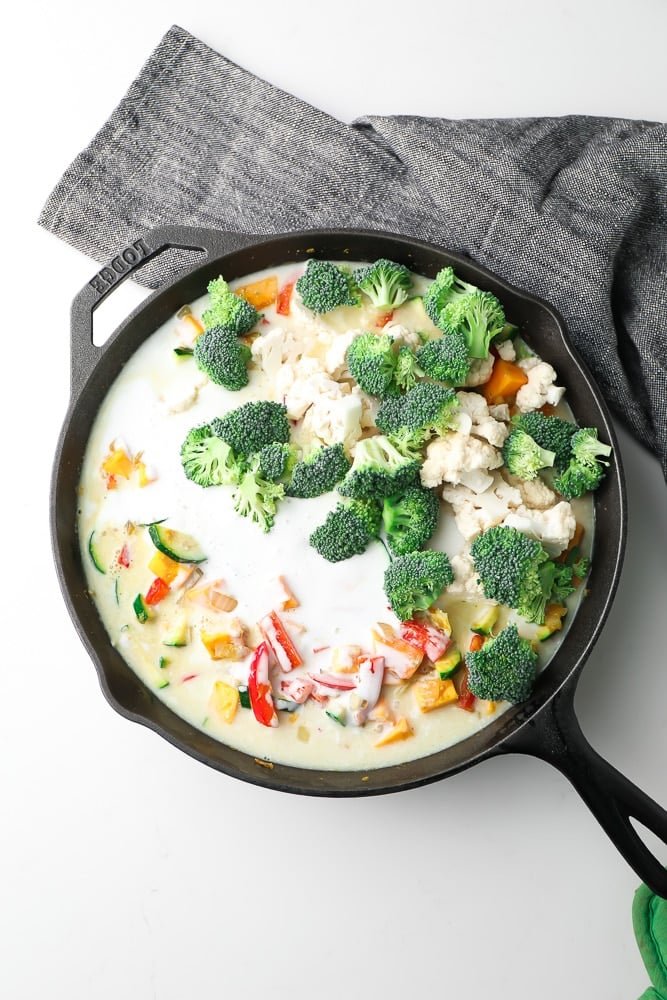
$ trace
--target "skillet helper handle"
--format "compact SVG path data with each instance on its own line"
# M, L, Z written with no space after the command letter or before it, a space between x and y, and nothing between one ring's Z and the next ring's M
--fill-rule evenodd
M558 694L533 721L506 742L504 751L528 753L551 764L567 777L625 859L645 884L656 894L667 899L667 853L664 861L660 862L645 844L630 822L632 817L667 844L667 811L612 766L593 749L582 732L574 711L573 690Z
M103 300L144 265L165 251L173 249L200 251L205 255L189 267L184 268L179 277L194 267L199 267L205 261L237 250L253 241L256 237L201 228L175 225L157 227L146 232L118 252L106 266L102 267L82 289L74 299L71 310L71 361L72 375L71 382L73 394L82 386L96 364L101 349L93 344L93 313Z

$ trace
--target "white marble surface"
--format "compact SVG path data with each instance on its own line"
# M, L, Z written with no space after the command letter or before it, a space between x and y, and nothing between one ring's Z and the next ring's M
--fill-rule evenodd
M8 1000L180 1000L193 996L331 998L376 995L511 1000L581 998L632 1000L649 984L630 927L631 902L638 881L564 778L530 757L498 759L426 788L367 800L311 800L261 790L209 770L110 710L62 603L50 555L48 499L51 460L68 396L68 312L70 300L96 269L89 260L37 228L35 219L53 184L111 111L150 51L173 22L181 25L246 68L346 120L365 113L415 113L456 117L588 113L666 120L664 55L667 9L660 0L596 2L541 4L526 1L411 3L400 16L381 3L339 2L330 11L303 0L226 4L154 2L95 5L62 1L48 6L27 1L6 13L3 49L4 337L7 345L2 383L4 554L0 579L5 637L0 673L0 901L0 995ZM630 511L627 558L614 611L581 679L576 705L584 731L598 751L655 798L667 801L667 677L664 654L667 530L667 493L657 463L619 427ZM122 312L142 294L124 288L114 308Z

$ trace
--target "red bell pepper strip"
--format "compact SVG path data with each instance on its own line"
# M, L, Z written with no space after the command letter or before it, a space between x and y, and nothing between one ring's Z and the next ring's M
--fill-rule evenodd
M474 711L475 707L475 696L470 690L468 686L468 671L466 667L463 672L459 693L459 697L458 702L456 702L457 707L470 712Z
M303 704L313 692L315 685L313 681L306 677L293 676L289 678L282 680L280 686L281 693L291 700L299 704Z
M407 642L418 649L433 663L442 657L451 643L451 637L436 627L422 622L412 620L400 623L400 635Z
M301 666L303 661L276 612L272 611L261 620L259 624L261 630L283 672L287 673L296 667Z
M145 597L145 603L150 606L158 604L166 597L169 592L169 586L162 578L156 577L150 587Z
M131 564L131 559L129 549L127 545L128 544L124 544L121 549L118 556L118 561L119 565L124 567L129 568Z
M309 676L315 683L318 689L321 687L335 691L348 691L354 689L357 685L357 680L355 675L345 674L336 674L324 672L309 674Z
M284 285L280 290L277 297L276 308L276 313L279 315L290 315L290 305L293 289L297 279L295 278Z
M279 723L278 717L274 706L269 676L269 650L266 642L261 642L255 650L249 669L248 692L253 713L258 722L268 727L277 727Z

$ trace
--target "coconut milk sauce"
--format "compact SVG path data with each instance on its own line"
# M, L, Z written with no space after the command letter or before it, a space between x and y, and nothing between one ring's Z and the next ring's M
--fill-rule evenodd
M129 360L103 402L92 431L82 469L79 532L88 585L111 640L144 683L177 714L217 739L258 758L314 769L370 769L421 757L459 741L491 722L507 705L502 703L493 711L466 712L453 705L422 715L405 685L384 689L414 727L412 738L377 749L378 724L344 727L326 716L321 705L309 702L293 713L279 712L280 725L272 730L259 724L250 710L239 708L232 723L224 723L209 706L214 680L245 684L250 658L238 664L211 660L198 635L198 627L217 629L227 618L240 618L250 629L250 645L262 639L255 623L271 610L277 609L309 671L330 670L332 647L350 644L372 651L370 629L378 622L396 623L381 586L388 557L380 543L372 543L364 554L336 564L327 563L308 543L309 534L336 504L336 493L308 500L285 498L280 504L273 529L268 533L233 510L230 486L203 488L185 478L180 461L180 446L190 429L255 398L276 398L274 388L258 366L250 367L250 385L234 394L206 380L191 358L179 359L172 351L179 344L177 319L172 319L151 335ZM128 538L125 524L141 525L160 520L195 537L208 557L201 567L207 580L224 579L224 590L239 601L232 615L188 608L194 627L187 647L164 647L157 619L140 625L131 606L136 593L145 593L153 577L147 565L155 551L145 529L138 526ZM131 480L108 491L99 468L113 441L123 443L131 454L139 453L157 478L143 489ZM484 602L444 596L438 603L448 611L455 635L465 651L469 625ZM463 543L447 505L430 546L455 555ZM339 309L331 316L333 333L364 327L365 309ZM262 336L278 325L299 332L301 315L277 316L272 305L262 311L267 322L258 325ZM232 288L274 273L281 284L295 274L294 264L273 268L231 283ZM292 611L279 611L285 596L278 577L284 576L301 605ZM104 575L95 568L87 550L92 531L108 569ZM172 594L156 609L163 624L181 608ZM120 568L114 560L125 539L132 550L132 566ZM396 319L409 325L415 308L409 303L397 311ZM590 521L592 504L577 502L576 518ZM558 641L553 639L541 645L541 661L546 662ZM532 627L506 612L503 621L519 621L522 633L530 637ZM198 318L208 303L206 295L191 305ZM168 666L159 667L160 657L169 659Z

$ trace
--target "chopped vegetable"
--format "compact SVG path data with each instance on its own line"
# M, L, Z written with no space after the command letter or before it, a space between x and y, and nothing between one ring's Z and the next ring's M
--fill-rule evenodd
M413 688L418 707L423 714L452 703L458 700L458 694L452 680L438 677L425 677L416 682Z
M279 617L274 610L272 611L260 621L259 626L265 639L274 655L281 669L286 673L302 665L303 661Z
M169 593L169 584L164 580L159 577L155 577L144 598L146 605L153 606L161 602Z
M501 358L496 358L490 378L482 386L482 392L488 405L509 404L514 402L518 390L528 382L528 377L524 371L516 365Z
M163 523L155 522L148 525L149 535L156 548L170 559L178 563L196 564L204 562L207 558L193 537L185 533L164 527Z
M278 725L279 721L275 710L269 678L269 649L266 642L261 642L256 648L250 665L248 685L251 707L257 721L268 727L274 727Z
M277 276L273 275L236 288L235 294L250 303L257 311L267 307L275 302L278 294L278 281Z
M411 725L406 717L400 717L392 728L378 740L373 744L377 749L409 738L414 735Z
M290 307L291 299L294 287L295 287L296 279L286 282L280 290L278 294L276 306L276 314L285 316L290 314Z
M236 715L239 705L239 694L236 688L222 681L218 680L214 682L210 703L210 707L225 723L232 723Z

